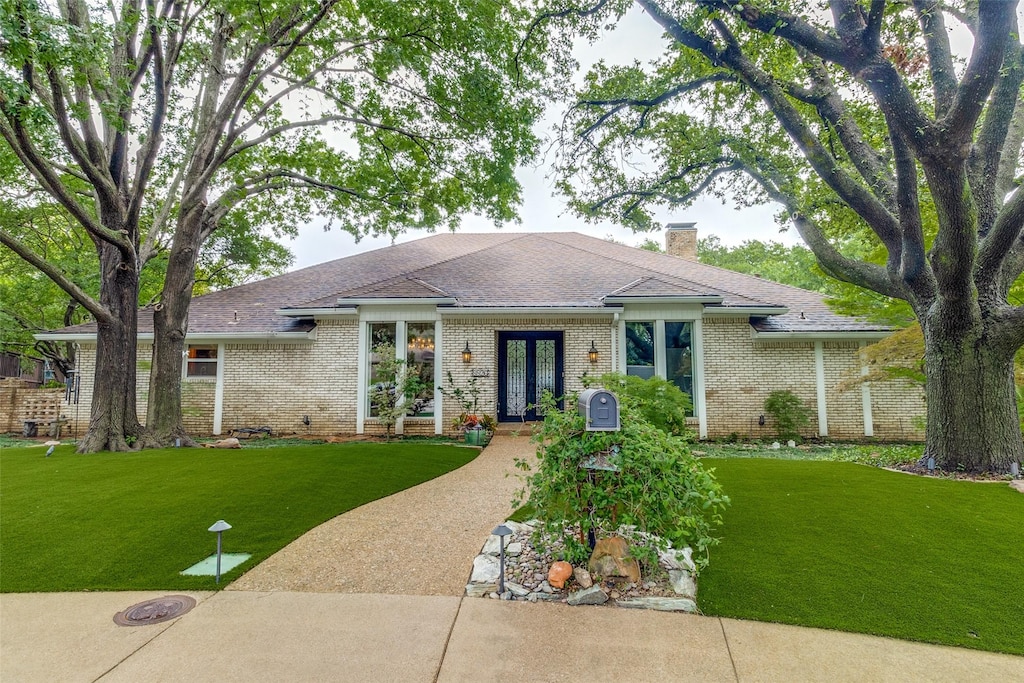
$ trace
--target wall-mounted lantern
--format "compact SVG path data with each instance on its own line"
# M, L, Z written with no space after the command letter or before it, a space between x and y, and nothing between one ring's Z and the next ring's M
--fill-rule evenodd
M463 362L466 363L470 363L472 359L472 354L467 340L465 347L461 353Z
M596 364L598 361L599 353L593 340L592 343L591 348L588 352L588 356L590 364Z

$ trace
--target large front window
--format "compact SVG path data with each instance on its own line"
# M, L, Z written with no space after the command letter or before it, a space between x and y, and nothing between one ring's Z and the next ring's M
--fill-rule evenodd
M410 386L412 393L407 399L410 403L408 414L414 417L430 417L434 415L434 386L435 328L433 322L425 323L409 322L407 326L407 350L405 370L407 377L413 382Z
M378 404L380 400L403 400L408 408L407 415L411 417L432 417L434 413L435 367L435 326L433 322L411 322L405 323L369 323L370 366L368 375L369 417L378 417ZM409 393L403 397L398 397L395 392L403 389ZM399 344L398 339L404 327L404 342ZM396 387L400 379L404 380L404 387Z
M682 322L664 321L647 321L641 322L631 321L625 323L626 341L625 349L627 374L647 378L657 375L668 380L693 399L693 323L686 321Z

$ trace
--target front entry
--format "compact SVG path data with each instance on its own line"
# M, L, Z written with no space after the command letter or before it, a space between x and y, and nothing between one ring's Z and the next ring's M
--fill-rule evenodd
M563 391L563 332L498 332L498 390L499 394L498 421L525 420L536 420L542 413L534 406L546 390L560 398Z

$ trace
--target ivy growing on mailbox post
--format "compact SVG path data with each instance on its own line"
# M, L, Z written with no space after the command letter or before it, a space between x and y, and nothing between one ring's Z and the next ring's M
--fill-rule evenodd
M543 531L563 541L568 562L584 562L590 554L585 540L588 532L613 533L622 525L631 525L638 531L657 536L677 548L691 546L698 569L707 565L710 548L719 541L712 535L729 500L710 471L691 454L687 442L651 425L632 402L620 404L622 431L586 432L584 418L573 408L562 412L549 395L542 402L546 417L533 438L538 444L538 464L521 459L516 466L527 472L524 488L517 493L516 504L529 503L543 524ZM589 475L582 463L595 454L606 454L619 471ZM634 547L632 551L643 563L656 564L656 547ZM576 406L576 396L566 396L565 405ZM579 535L565 530L578 523Z

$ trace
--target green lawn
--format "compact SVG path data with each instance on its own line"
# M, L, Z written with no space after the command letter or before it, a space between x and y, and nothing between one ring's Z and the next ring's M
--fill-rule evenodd
M712 549L710 566L700 575L699 605L705 614L786 623L866 633L1024 655L1024 496L1002 483L979 483L923 478L850 463L745 459L705 459L732 500L719 535L723 542Z
M52 457L44 458L45 448L0 448L0 592L160 589L214 590L214 577L184 577L179 572L215 551L215 536L206 529L220 518L234 526L223 535L225 552L249 552L253 557L226 577L231 580L313 527L345 511L444 474L471 461L480 451L444 445L354 443L240 450L172 449L120 454L75 455L73 446L59 446Z

